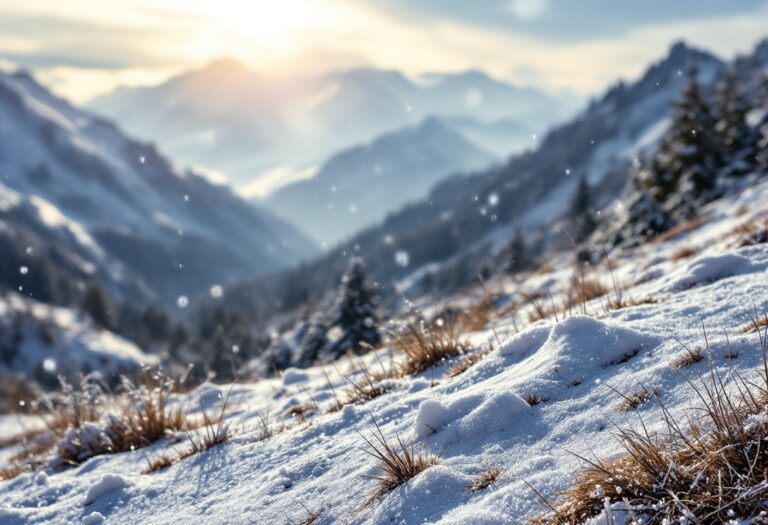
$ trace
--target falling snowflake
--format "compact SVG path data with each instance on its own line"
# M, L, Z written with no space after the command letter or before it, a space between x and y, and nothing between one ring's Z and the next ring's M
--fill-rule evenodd
M407 267L410 262L410 257L407 251L400 250L395 253L395 262L398 266L403 267Z
M188 297L184 295L180 296L179 296L177 300L177 304L179 308L185 308L188 306L189 302Z
M209 292L211 297L217 299L222 297L223 295L223 289L221 285L215 284L211 286Z
M42 364L44 371L49 373L53 373L56 371L57 367L57 363L55 359L51 358L46 358L43 362Z
M498 193L494 192L488 195L488 204L493 207L499 204L499 197Z
M27 266L21 266L19 269L20 274L24 275L28 274L29 270Z

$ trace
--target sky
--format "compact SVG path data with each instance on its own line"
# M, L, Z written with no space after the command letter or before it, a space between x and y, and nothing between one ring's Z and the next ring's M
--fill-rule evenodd
M400 70L409 75L476 68L505 80L557 92L567 90L583 95L594 93L620 78L635 78L651 62L660 58L673 41L681 39L725 57L748 50L768 33L768 0L471 0L0 0L0 66L31 68L41 81L78 103L122 85L153 84L223 56L238 58L264 74L278 76L365 65Z

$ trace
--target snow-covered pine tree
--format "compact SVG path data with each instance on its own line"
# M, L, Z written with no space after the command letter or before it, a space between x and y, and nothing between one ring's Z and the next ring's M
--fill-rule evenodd
M111 329L112 325L112 318L106 297L102 289L97 285L91 285L86 290L81 303L81 309L99 326L106 329Z
M331 325L339 327L342 333L341 337L334 343L331 350L334 356L338 356L349 350L359 354L367 351L361 343L373 346L379 345L381 338L378 328L378 320L376 312L375 291L368 279L365 264L361 258L356 257L351 259L348 269L342 279Z
M527 250L525 240L520 227L518 226L515 230L514 236L510 242L509 249L509 261L507 267L507 271L513 273L520 271L525 268L529 261L528 262Z
M574 239L577 242L582 242L593 232L597 225L592 206L591 189L585 175L581 176L578 181L577 187L571 201L569 215L573 222L570 229Z
M750 109L749 104L741 88L737 70L731 68L718 87L718 96L716 132L717 144L720 153L721 173L730 176L740 176L753 172L756 167L758 136L757 130L748 124L747 115Z
M297 350L297 355L295 361L296 366L303 368L312 366L326 349L328 345L327 330L327 326L319 316L314 316L305 321L302 331L302 335Z
M668 129L660 144L659 150L652 160L648 175L644 180L645 190L658 202L677 215L685 216L693 214L698 204L712 198L717 176L718 158L716 144L713 136L714 120L698 82L696 68L691 68L688 73L687 84L676 107Z
M761 107L762 117L757 127L758 133L757 164L758 169L761 173L768 174L768 73L764 73L762 81L762 109Z
M632 246L637 245L654 236L673 227L675 222L657 200L646 190L649 178L652 177L650 171L640 159L636 159L625 190L620 200L620 205L616 209L617 217L608 224L609 233L606 240L612 245L623 245Z

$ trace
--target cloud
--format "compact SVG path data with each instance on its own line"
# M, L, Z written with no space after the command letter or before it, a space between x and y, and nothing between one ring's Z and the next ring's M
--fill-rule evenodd
M523 20L533 20L542 16L547 8L547 4L546 0L512 0L508 7L510 12L515 16Z

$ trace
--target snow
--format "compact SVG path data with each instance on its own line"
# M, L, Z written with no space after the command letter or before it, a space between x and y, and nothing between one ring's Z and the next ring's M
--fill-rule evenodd
M666 291L675 292L690 287L717 280L738 273L748 273L755 270L749 260L743 256L736 254L725 254L714 256L700 257L692 261L672 274L669 279L669 284L665 287Z
M589 315L570 313L527 324L531 306L518 292L550 290L556 303L562 302L574 271L572 254L551 257L548 269L487 283L500 286L518 304L517 331L507 314L490 328L466 335L476 352L490 340L496 348L464 373L450 378L446 372L459 358L414 377L396 377L387 381L390 391L372 400L329 412L349 384L343 375L359 380L358 359L345 358L330 366L286 370L281 378L231 385L204 384L175 401L195 414L216 410L226 398L231 440L155 473L144 474L148 460L188 447L185 436L176 436L134 451L91 457L78 466L45 465L45 477L30 472L0 483L0 521L4 524L81 523L98 511L109 524L157 523L186 525L192 522L239 524L300 522L306 515L302 505L321 514L317 523L395 523L478 524L519 523L547 511L530 486L552 501L570 485L574 474L585 465L578 457L614 458L620 453L614 428L636 428L640 417L650 433L664 430L661 405L651 401L630 412L621 408L622 399L613 389L628 394L643 388L654 391L672 417L684 422L699 400L685 378L706 375L710 361L728 385L736 371L748 381L756 377L762 362L757 333L740 333L753 311L768 312L768 244L742 247L736 226L768 212L768 182L764 181L741 194L702 207L703 224L691 232L612 255L612 268L624 298L640 303L616 310L606 310L607 297L598 297L583 305ZM361 505L375 488L376 461L361 450L375 432L374 420L391 444L399 436L408 447L426 447L440 461L364 509ZM79 340L88 336L92 351L111 341L65 309L46 310L64 332L83 329ZM683 371L676 364L687 348L704 348L704 329L712 353ZM483 470L501 468L505 473L486 489L471 493L466 488ZM359 358L370 371L378 371L381 363L388 363L392 349L386 348ZM319 408L302 422L282 416L289 407L314 402ZM70 440L100 440L104 419L69 435ZM626 513L614 503L591 523L622 522ZM288 427L266 439L259 439L263 417L269 420L273 430ZM670 257L682 247L696 247L699 255L680 260ZM605 265L596 267L590 277L612 284ZM1 418L0 437L19 428L10 418ZM12 300L0 301L0 317L21 308ZM64 363L69 357L33 350ZM33 312L49 307L29 303Z
M98 512L92 512L83 518L80 525L100 525L105 523L105 516Z
M121 476L116 474L106 474L96 483L90 487L82 503L83 506L88 506L106 494L122 489L128 486L128 482Z
M0 297L0 341L18 331L20 338L16 343L17 352L0 364L0 372L9 370L29 375L40 369L52 375L96 371L108 374L138 369L142 364L152 365L159 361L158 357L144 352L132 343L108 331L99 329L81 315L68 308L50 306L19 295L10 294Z

